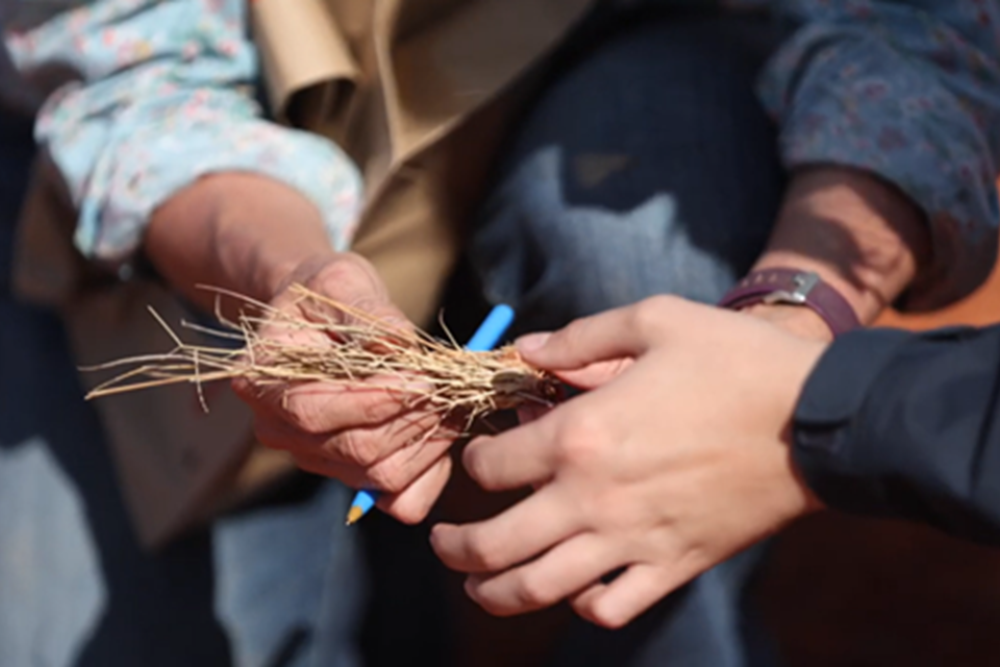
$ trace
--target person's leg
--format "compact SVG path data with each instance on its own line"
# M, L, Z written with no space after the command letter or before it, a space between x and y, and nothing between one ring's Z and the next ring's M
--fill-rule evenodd
M757 19L660 15L633 22L589 48L558 73L516 129L497 182L470 241L470 257L490 302L509 302L518 311L518 332L559 327L576 318L664 292L706 302L716 302L753 262L763 248L779 204L785 180L777 158L776 132L753 96L753 78L776 41L766 23ZM719 667L751 664L740 607L759 552L752 551L713 570L621 632L609 633L579 623L556 662L569 665L701 665Z
M131 526L100 425L92 408L85 401L60 323L51 315L15 302L9 291L12 231L31 155L30 127L0 116L0 275L0 435L0 666L43 665L50 667L226 667L283 667L315 665L352 667L358 663L353 652L364 571L356 550L356 536L342 525L350 494L331 482L293 502L271 503L231 516L176 542L154 556L141 550Z
M348 495L339 487L328 483L313 498L285 506L260 508L216 523L212 531L185 538L154 557L139 551L113 486L102 489L92 484L99 475L112 486L111 470L101 451L81 443L102 443L61 407L58 397L49 403L74 433L72 447L82 456L93 454L85 464L63 448L68 440L52 439L52 428L12 444L5 437L0 448L0 664L69 666L190 665L250 667L328 665L351 667L359 664L356 653L363 569L353 543L337 533L347 507ZM4 318L12 314L0 306Z
M510 301L517 309L521 326L554 327L575 317L626 304L656 293L675 293L701 301L713 302L748 268L762 248L776 212L784 178L777 158L776 131L754 96L753 79L773 42L768 24L760 19L680 17L636 20L588 50L553 80L513 134L511 147L470 243L470 255L491 301Z
M349 531L344 522L353 492L338 483L324 480L308 497L288 502L272 503L217 521L212 529L215 548L216 612L232 643L236 666L360 667L359 645L366 572L355 531Z

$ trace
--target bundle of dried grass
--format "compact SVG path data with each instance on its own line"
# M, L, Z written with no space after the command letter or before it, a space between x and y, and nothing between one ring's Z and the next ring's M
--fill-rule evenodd
M549 404L557 397L558 383L554 378L525 364L512 346L489 352L467 352L453 340L442 342L421 331L405 329L300 286L294 286L298 299L293 314L230 292L215 290L218 296L239 299L246 307L235 322L224 319L218 306L215 312L223 328L211 329L185 322L183 326L221 340L218 347L187 344L151 309L152 314L176 344L170 352L122 359L88 369L99 370L130 368L98 386L89 393L87 399L180 383L194 384L201 398L202 383L243 377L256 384L284 383L290 386L314 381L364 384L369 388L383 388L400 396L406 405L438 413L448 422L464 421L466 430L475 419L503 409L514 408L528 403ZM314 336L293 335L309 331L322 333L320 345ZM267 327L268 335L260 335L262 325Z

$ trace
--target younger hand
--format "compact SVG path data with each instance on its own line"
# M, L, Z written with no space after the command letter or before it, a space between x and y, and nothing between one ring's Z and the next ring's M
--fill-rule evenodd
M469 574L466 591L492 614L509 615L546 607L567 597L580 615L606 627L620 627L685 582L819 505L793 469L786 432L801 386L825 346L799 338L757 318L661 296L636 305L577 321L548 338L536 336L520 341L519 348L528 362L556 373L572 384L592 389L531 422L499 436L478 438L465 449L464 465L483 488L494 491L534 486L537 492L494 518L469 525L436 525L432 535L433 548L448 566ZM624 571L611 583L601 583L601 578L624 567Z

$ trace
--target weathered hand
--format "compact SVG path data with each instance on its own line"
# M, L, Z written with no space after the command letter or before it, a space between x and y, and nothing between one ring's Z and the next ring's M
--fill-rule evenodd
M491 520L460 526L438 524L431 535L434 549L448 566L470 574L466 588L470 596L493 614L508 615L538 609L568 598L581 615L608 628L621 626L680 585L819 505L792 468L786 430L801 386L824 347L755 318L666 297L657 298L576 322L554 334L524 338L518 344L526 360L590 391L505 434L474 440L465 451L464 463L473 478L488 491L534 486L534 494ZM624 567L624 571L611 583L601 583L601 578Z
M303 470L338 479L355 488L374 488L384 492L378 505L401 521L416 522L424 518L450 476L451 462L447 452L452 440L444 430L427 437L440 426L438 416L407 406L404 393L385 390L395 380L375 377L366 381L257 384L244 380L235 381L234 388L254 411L256 436L265 446L288 451ZM327 254L302 263L289 274L270 304L280 312L307 318L311 315L301 310L301 296L288 288L294 283L408 329L412 326L390 301L382 281L368 262L354 254ZM264 338L295 340L297 344L309 346L331 346L338 344L328 336L315 330L291 329L278 323L262 326L259 335Z

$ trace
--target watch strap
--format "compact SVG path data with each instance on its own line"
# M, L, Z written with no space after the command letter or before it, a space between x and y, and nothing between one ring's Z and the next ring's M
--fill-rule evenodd
M805 306L816 312L836 336L860 327L861 323L851 305L833 288L821 280L817 273L781 268L757 270L749 274L724 296L719 305L726 308L739 309L762 303L773 304L787 304Z

